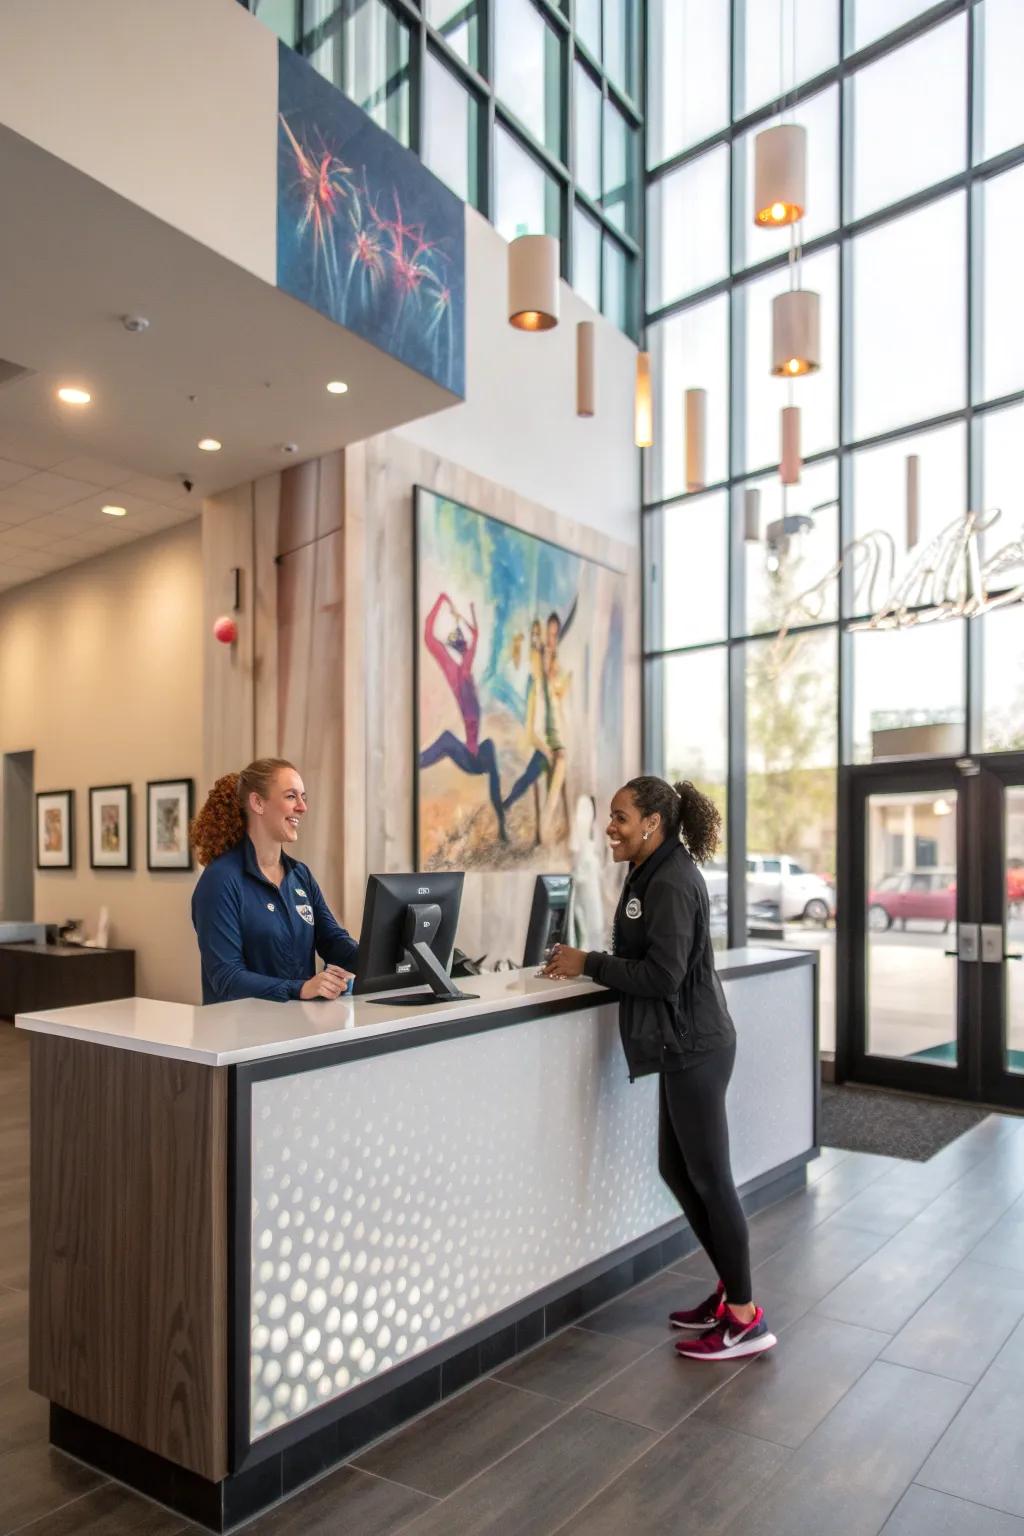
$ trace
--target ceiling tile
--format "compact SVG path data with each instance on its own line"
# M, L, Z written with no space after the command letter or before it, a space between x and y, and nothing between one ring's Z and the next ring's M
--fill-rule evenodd
M185 503L196 506L197 511L202 510L194 493L187 492L180 481L149 477L138 477L125 483L121 488L125 493L138 495L149 500L170 504Z
M52 543L52 538L45 530L40 531L38 521L19 526L13 527L3 533L2 542L4 547L10 549L40 549Z
M31 466L37 470L51 469L67 456L66 446L54 448L53 441L25 426L11 424L0 427L0 456L16 463Z
M52 472L39 472L27 481L22 482L18 489L28 489L34 496L43 495L52 498L55 507L69 505L95 492L95 486L90 482L71 478Z
M22 480L36 472L33 468L0 457L0 486L10 486Z
M133 473L130 469L95 458L84 456L63 461L55 467L58 474L97 486L111 486L120 484L131 479ZM0 468L0 478L2 478L2 468Z
M0 493L0 521L9 526L22 524L45 515L39 508L26 507L7 503Z

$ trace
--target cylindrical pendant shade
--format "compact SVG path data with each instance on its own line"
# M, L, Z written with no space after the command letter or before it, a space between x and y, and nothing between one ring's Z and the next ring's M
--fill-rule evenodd
M906 456L906 537L907 549L911 550L917 545L919 538L919 476L920 462L917 453Z
M644 448L652 447L653 441L653 408L650 353L642 351L637 354L635 386L635 442L637 447Z
M541 331L550 329L557 325L559 316L559 242L551 235L523 235L512 241L508 249L508 289L509 323L514 327L528 331Z
M803 217L806 207L806 129L798 125L784 124L765 129L755 138L755 188L754 223L759 227L779 227L791 224Z
M781 377L796 377L819 370L821 361L820 342L820 299L816 292L798 289L781 293L774 298L772 305L772 374Z
M757 543L760 539L761 507L760 509L761 493L759 488L747 488L744 493L744 537L746 543Z
M702 388L691 388L685 392L685 436L686 482L687 492L701 491L706 483L705 460L706 426L706 391Z
M781 413L781 445L780 478L783 485L799 484L801 471L800 424L800 411L797 406L784 407Z
M595 323L591 321L582 321L577 324L577 346L576 413L582 417L592 417L595 413Z

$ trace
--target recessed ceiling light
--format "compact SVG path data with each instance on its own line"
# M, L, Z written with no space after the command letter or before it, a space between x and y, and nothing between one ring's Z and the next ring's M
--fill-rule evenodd
M112 517L123 517L127 515L125 508L117 505L105 505L101 508L103 513Z
M208 452L220 451L222 445L220 441L211 437L206 437L199 440L198 445L199 449Z
M92 400L89 391L76 387L65 386L58 389L57 394L59 399L64 403L75 405L86 405Z
M344 381L332 381L327 383L326 387L328 392L333 394L340 395L347 393L349 386Z

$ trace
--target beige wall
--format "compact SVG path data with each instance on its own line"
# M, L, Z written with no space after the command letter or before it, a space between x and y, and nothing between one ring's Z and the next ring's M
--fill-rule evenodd
M398 429L403 437L425 450L615 540L635 545L640 543L640 457L634 443L634 388L636 348L629 338L588 307L563 281L560 286L560 322L547 333L522 333L507 324L507 246L501 235L478 213L466 207L467 382L466 401ZM595 322L596 415L590 419L576 416L576 326L581 319Z
M146 780L190 776L198 781L201 775L203 594L200 525L197 520L9 592L0 599L0 752L35 751L35 790L75 789L75 869L35 872L35 919L51 923L76 917L94 925L102 904L110 910L110 943L137 950L136 990L139 995L181 1001L199 1001L199 968L189 909L195 873L149 873L146 868L145 805ZM133 785L134 870L128 872L89 869L88 788L126 781Z
M0 123L268 282L276 282L277 39L233 0L36 0L4 0L0 7Z

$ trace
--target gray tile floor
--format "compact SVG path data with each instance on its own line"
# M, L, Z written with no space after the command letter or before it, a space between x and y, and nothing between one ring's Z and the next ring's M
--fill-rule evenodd
M707 1293L707 1265L695 1254L425 1415L249 1526L245 1536L478 1536L712 1536L1024 1536L1024 1120L994 1115L924 1165L829 1150L811 1167L808 1188L761 1213L751 1224L757 1290L781 1343L769 1357L728 1368L679 1361L665 1329L665 1312ZM173 1536L195 1528L48 1448L45 1407L25 1386L27 1290L27 1063L22 1037L0 1026L0 1532L52 1536Z

